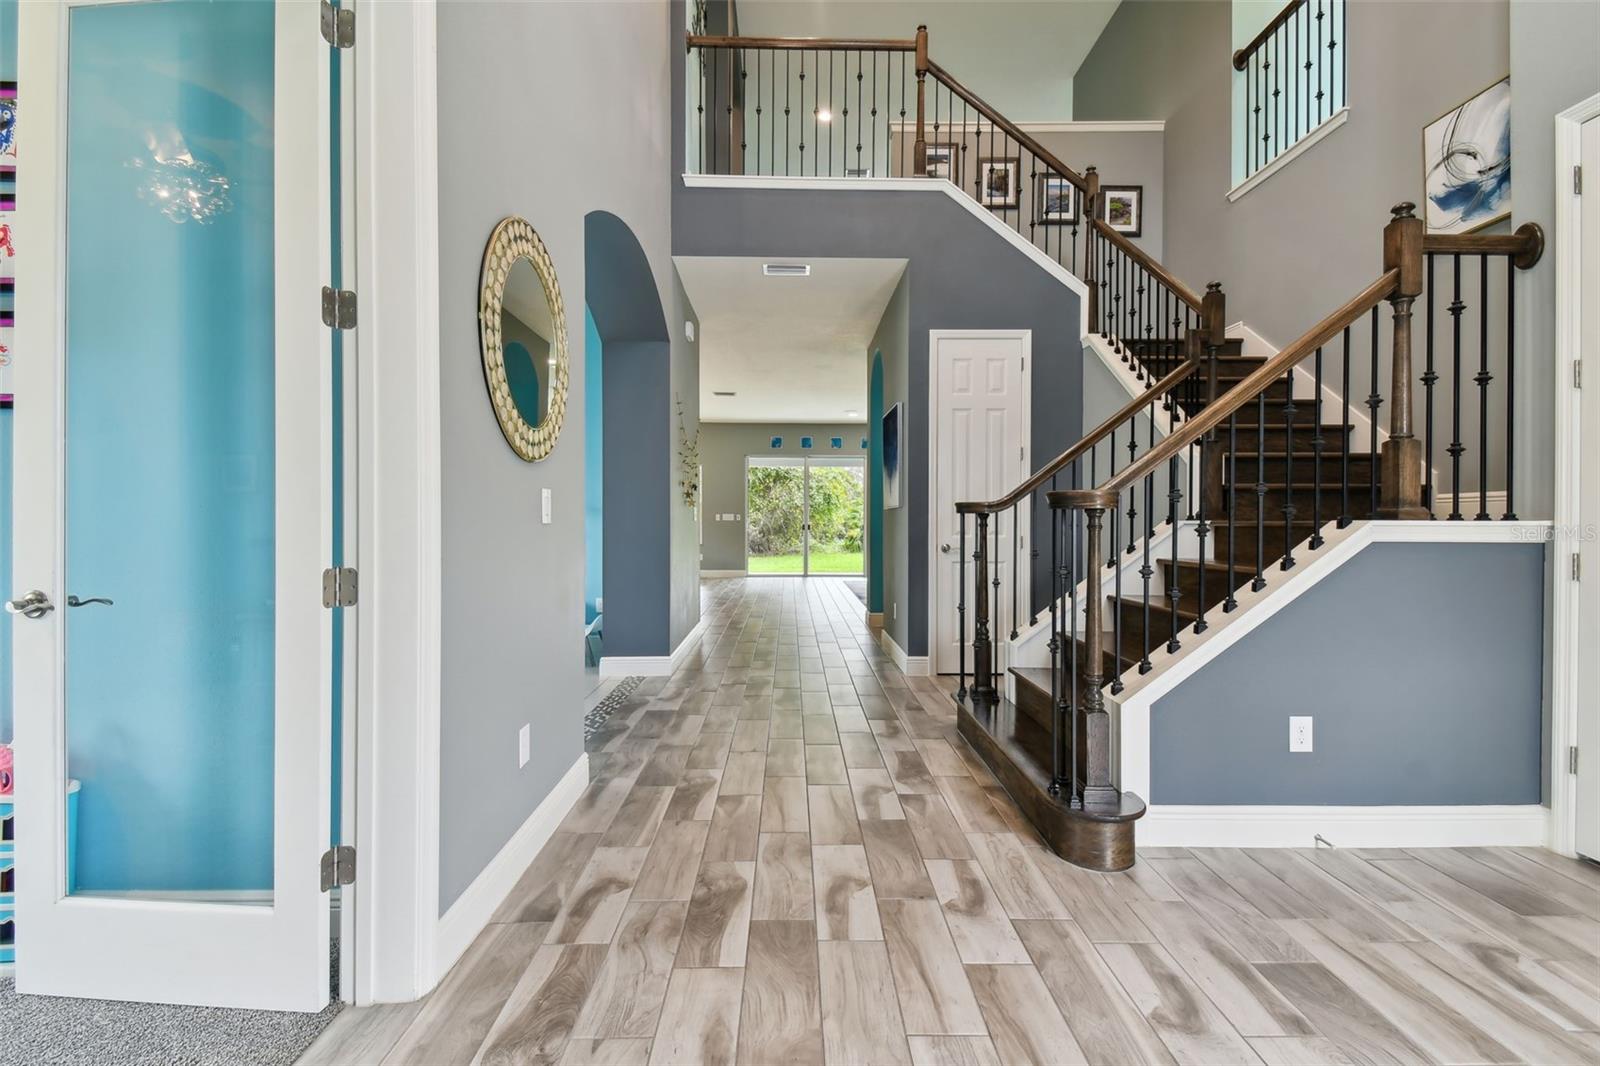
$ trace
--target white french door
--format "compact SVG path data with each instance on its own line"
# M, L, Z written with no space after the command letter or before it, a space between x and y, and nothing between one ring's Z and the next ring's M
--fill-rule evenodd
M315 2L146 2L21 4L19 78L29 97L28 159L19 194L29 223L17 314L14 611L18 866L18 990L26 993L312 1011L328 1002L329 909L318 868L329 839L333 611L323 609L321 580L332 551L332 391L329 336L316 305L330 259L328 55Z
M1027 365L1031 344L1030 331L932 331L930 337L933 476L935 487L930 525L934 546L930 566L933 571L932 627L934 673L957 673L960 657L957 604L960 597L962 544L955 506L957 502L995 500L1020 484L1030 472L1027 459L1029 400ZM1028 510L1024 508L991 517L988 530L991 638L997 650L1009 635L1013 584L1020 600L1031 576ZM968 671L972 667L971 644L975 619L973 607L975 520L968 516L966 538L965 639ZM1021 524L1015 532L1017 572L1013 575L1013 521ZM1004 665L997 654L997 669Z
M746 573L751 574L858 576L864 574L865 458L840 456L764 457L750 456L746 462Z

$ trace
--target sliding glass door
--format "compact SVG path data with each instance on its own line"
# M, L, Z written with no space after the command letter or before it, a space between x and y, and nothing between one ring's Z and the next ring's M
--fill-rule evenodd
M746 508L747 572L751 574L825 575L859 575L864 572L865 458L857 457L751 458L747 462L747 503Z

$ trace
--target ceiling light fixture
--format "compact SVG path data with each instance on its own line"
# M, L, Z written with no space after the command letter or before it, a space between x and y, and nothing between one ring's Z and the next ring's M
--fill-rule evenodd
M764 275L770 277L806 277L810 275L811 269L809 264L766 263L762 266Z
M858 411L854 410L846 410L844 413L846 417L853 418L858 417Z
M735 391L723 391L713 390L712 395L718 397L733 397L737 395Z

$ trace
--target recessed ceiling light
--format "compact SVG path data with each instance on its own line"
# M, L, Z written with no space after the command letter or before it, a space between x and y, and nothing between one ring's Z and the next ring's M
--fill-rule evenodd
M712 396L723 397L732 397L736 396L736 392L732 391L721 391L713 390Z
M826 109L821 109L816 116L818 122L825 123L830 123L833 116L832 115L830 110Z
M811 269L809 264L765 263L763 267L764 276L775 277L805 277L810 275Z

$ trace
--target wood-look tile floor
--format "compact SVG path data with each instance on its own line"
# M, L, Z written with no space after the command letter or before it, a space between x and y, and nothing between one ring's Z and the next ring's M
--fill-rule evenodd
M647 681L591 742L593 782L480 938L422 1003L345 1011L302 1063L1137 1063L1600 1063L1600 871L1537 848L1408 851L1144 849L1131 872L1105 876L1069 866L1045 850L1003 791L958 737L944 680L905 677L876 646L855 596L838 579L711 580L704 588L705 640L674 677Z

